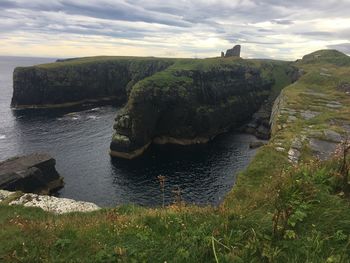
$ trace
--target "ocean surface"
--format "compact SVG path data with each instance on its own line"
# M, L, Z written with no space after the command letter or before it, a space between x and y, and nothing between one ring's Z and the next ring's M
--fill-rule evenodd
M38 58L8 57L0 57L0 161L14 156L37 152L46 152L52 155L57 161L56 169L65 179L65 187L58 192L57 196L92 202L106 207L129 203L134 203L146 206L158 206L162 204L162 193L158 179L159 174L165 177L165 204L171 204L179 194L175 194L173 190L180 190L181 199L186 202L202 205L218 205L233 186L237 173L246 167L254 155L256 151L249 149L249 142L257 140L253 136L244 134L230 133L219 136L211 142L205 145L189 146L177 146L173 145L153 146L141 157L131 161L111 158L108 153L114 117L119 108L112 105L84 105L66 109L34 110L11 110L10 105L12 94L12 74L15 67L51 62L56 59Z

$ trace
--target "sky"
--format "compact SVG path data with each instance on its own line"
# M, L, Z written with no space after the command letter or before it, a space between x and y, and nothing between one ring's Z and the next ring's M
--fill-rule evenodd
M326 48L334 48L350 55L350 0L194 0L178 0L174 1L160 0L0 0L0 55L34 56L45 57L75 57L101 55L122 55L172 57L194 57L198 58L218 56L222 52L236 44L242 45L242 58L269 58L295 60L310 52Z

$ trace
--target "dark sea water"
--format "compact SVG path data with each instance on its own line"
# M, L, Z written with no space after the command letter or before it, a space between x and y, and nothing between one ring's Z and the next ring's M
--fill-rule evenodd
M0 161L13 156L35 152L46 152L52 155L57 161L56 169L65 179L65 187L59 191L58 196L93 202L102 206L111 206L128 203L133 203L149 206L157 206L162 204L162 195L157 177L161 175L165 176L165 203L171 203L174 199L173 189L180 188L182 200L189 203L218 205L233 186L237 173L246 167L254 155L256 150L250 150L248 146L250 142L256 140L253 136L242 134L231 133L219 136L215 140L205 145L193 146L151 146L144 156L132 161L116 159L111 159L108 153L114 117L119 108L112 106L84 105L79 107L64 109L14 111L9 108L12 95L12 71L17 66L26 66L54 61L55 59L35 58L0 57Z

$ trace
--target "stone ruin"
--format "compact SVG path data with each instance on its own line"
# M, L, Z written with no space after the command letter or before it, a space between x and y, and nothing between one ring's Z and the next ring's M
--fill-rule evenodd
M240 45L235 45L232 49L228 49L226 52L226 54L223 53L225 52L221 52L221 57L240 57L241 47Z

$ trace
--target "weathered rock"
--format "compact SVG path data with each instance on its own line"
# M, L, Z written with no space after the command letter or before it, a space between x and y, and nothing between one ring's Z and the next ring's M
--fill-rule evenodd
M240 57L241 47L240 45L235 45L232 49L228 49L226 52L225 57Z
M52 212L57 214L61 214L75 212L90 212L95 211L101 209L97 205L92 203L79 201L74 200L65 198L59 198L51 196L44 195L30 194L24 194L19 198L15 200L10 202L9 205L22 205L26 207L37 207L49 212Z
M342 104L336 101L331 101L327 103L326 106L327 107L333 109L338 109L343 107Z
M337 145L336 143L332 142L325 141L313 138L311 139L310 140L310 148L313 152L313 153L318 159L322 160L326 160L330 158L332 156L336 149Z
M328 130L324 130L325 139L329 141L336 142L336 143L340 143L342 140L343 139L341 135L338 133L332 130L326 129Z
M287 122L290 123L296 121L297 119L295 116L291 115L289 116L288 117Z
M302 143L300 139L296 138L292 141L291 148L294 149L299 150L299 152L302 148Z
M11 158L0 163L0 189L4 189L12 191L18 191L40 193L49 193L63 187L63 178L58 173L55 168L56 161L49 154L34 154Z
M318 116L321 113L317 112L308 110L304 111L301 111L300 114L304 119L309 120Z
M224 52L221 52L221 57L224 57L225 56Z
M299 150L291 148L288 152L288 158L290 162L295 164L298 163L301 155L301 152Z
M1 202L9 197L13 194L13 192L5 190L0 190L0 202Z
M285 148L281 147L276 147L276 149L275 147L276 151L281 152L285 152Z

